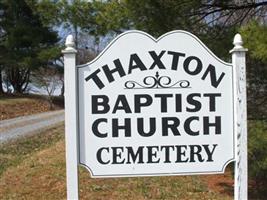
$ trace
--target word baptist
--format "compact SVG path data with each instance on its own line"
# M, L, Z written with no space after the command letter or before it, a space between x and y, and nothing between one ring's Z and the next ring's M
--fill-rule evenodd
M135 94L132 96L118 95L114 103L111 103L109 97L105 95L91 95L91 114L99 116L92 124L92 131L94 135L100 138L106 138L109 134L107 130L111 131L110 136L115 137L119 137L119 131L124 131L124 137L131 137L132 133L132 130L136 130L140 136L149 137L155 134L157 129L161 128L162 136L167 136L172 133L175 136L180 136L182 132L192 136L197 136L201 134L206 135L213 133L210 129L214 129L214 134L219 135L221 134L221 116L207 116L200 117L195 114L201 111L215 113L218 102L221 96L221 93L206 93L202 94L198 93L193 93L186 95L168 93L170 94L156 94L152 95L144 94ZM132 118L130 114L142 113L152 108L153 108L153 112L162 113L166 113L174 110L177 114L167 117L150 117L147 119L143 116ZM182 119L179 117L183 111L193 114L188 115L186 119ZM125 117L124 120L117 118L118 114L122 113L125 113L129 117ZM114 118L110 119L106 118L107 113L114 115ZM198 124L199 130L195 130L192 124ZM147 124L149 128L145 132L145 127ZM203 107L202 104L208 105ZM129 99L133 97L133 101ZM128 102L133 102L132 104Z

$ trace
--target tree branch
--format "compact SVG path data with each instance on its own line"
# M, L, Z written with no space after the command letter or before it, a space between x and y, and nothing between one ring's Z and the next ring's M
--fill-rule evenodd
M222 8L224 10L237 10L251 8L255 8L263 6L266 6L267 5L267 1L262 1L264 2L252 3L248 3L243 5L231 4L227 5L227 4L214 3L210 4L202 4L203 7L214 8Z

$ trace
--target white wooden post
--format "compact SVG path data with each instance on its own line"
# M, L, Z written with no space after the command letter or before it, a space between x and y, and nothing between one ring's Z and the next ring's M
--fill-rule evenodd
M248 183L247 152L247 108L246 85L246 62L245 57L247 49L242 46L243 42L240 34L236 34L233 41L234 47L230 52L232 55L232 61L234 69L235 91L235 99L236 103L235 114L236 127L235 136L236 145L235 154L236 158L235 163L235 176L234 197L235 200L247 200L248 196L247 187L248 189Z
M77 129L77 82L76 72L77 74L76 65L76 54L77 52L74 47L75 43L72 35L69 35L66 40L66 49L61 52L64 54L64 73L65 95L65 138L66 160L66 165L67 187L67 199L75 200L79 198L78 191L78 149L77 142L78 138Z

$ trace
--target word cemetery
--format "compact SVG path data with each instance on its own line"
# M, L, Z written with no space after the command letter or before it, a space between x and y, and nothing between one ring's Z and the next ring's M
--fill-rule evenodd
M216 57L196 36L184 31L177 31L169 32L157 39L141 31L129 31L120 35L109 44L97 58L85 65L76 66L73 36L68 36L66 43L67 48L63 51L65 58L65 110L67 181L67 193L68 199L78 199L78 164L87 168L93 178L112 177L129 177L175 175L209 174L224 173L225 169L230 162L235 162L235 199L247 199L247 149L246 110L245 50L242 46L242 40L239 34L235 36L232 54L232 63L225 62Z

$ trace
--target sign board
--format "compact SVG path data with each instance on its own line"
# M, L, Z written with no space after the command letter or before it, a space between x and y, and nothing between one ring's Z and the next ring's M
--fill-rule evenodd
M176 31L170 32L156 39L143 32L137 31L130 31L122 34L115 39L110 44L98 57L88 64L77 67L78 141L78 159L80 164L85 166L90 172L92 177L123 177L198 174L223 173L228 163L235 159L235 120L234 77L233 64L225 62L216 57L200 40L190 33L182 31Z

